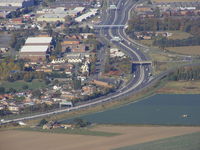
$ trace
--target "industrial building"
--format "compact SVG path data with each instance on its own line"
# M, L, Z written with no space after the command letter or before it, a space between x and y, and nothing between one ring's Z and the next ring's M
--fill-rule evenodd
M19 56L22 59L29 60L33 62L38 62L45 61L46 59L49 55L50 49L51 47L52 37L29 37L26 41L24 46L22 47L20 51Z
M41 14L38 18L37 16L37 21L40 22L44 22L42 21L49 22L54 22L58 21L63 22L65 21L66 16L76 17L79 14L83 12L85 8L83 7L77 7L71 10L67 10L63 7L57 7L59 8L51 9L44 9L37 11L37 14Z
M44 61L46 60L46 56L48 51L48 46L26 46L22 47L22 48L20 52L20 58L23 59L30 60L35 62L40 61Z
M18 8L23 7L29 7L34 5L34 0L0 0L0 7L8 7L6 6L13 7L20 7Z
M52 37L30 37L26 40L25 44L26 46L29 45L33 46L34 45L38 46L38 45L42 46L40 45L46 45L50 46L52 41Z

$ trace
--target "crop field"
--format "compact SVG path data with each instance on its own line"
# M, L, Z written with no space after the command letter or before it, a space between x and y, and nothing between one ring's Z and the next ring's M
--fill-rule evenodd
M180 136L169 138L161 140L150 142L140 144L126 147L115 149L116 150L199 150L200 148L200 132L199 132L197 133L196 133Z
M123 126L103 125L99 125L92 128L91 131L121 133L115 136L98 136L70 134L64 134L41 132L24 131L16 130L9 130L0 132L0 149L3 150L109 150L127 146L158 140L171 137L197 132L200 132L200 127L175 127L153 126Z

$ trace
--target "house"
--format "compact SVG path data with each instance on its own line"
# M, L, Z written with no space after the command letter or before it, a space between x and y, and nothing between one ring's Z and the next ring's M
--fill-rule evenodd
M0 110L4 110L5 109L5 105L1 104L0 105Z
M120 57L125 58L126 57L124 53L118 49L116 48L111 48L110 51L110 57L112 58L116 57Z
M68 54L64 54L66 55L64 56L68 63L73 63L71 64L78 63L82 63L85 58L89 56L88 55L83 53L66 53Z
M67 101L63 100L64 101L59 102L60 109L62 106L69 107L73 107L74 106L72 102L71 101Z
M71 100L75 99L76 98L78 97L74 94L70 92L66 92L62 91L61 94L62 92L61 97L62 99Z
M61 58L59 59L53 59L51 63L54 64L58 64L65 63L66 60Z
M92 85L87 85L89 86L83 86L82 89L85 95L91 95L96 91L96 87Z
M91 83L96 85L108 88L112 88L113 86L106 82L97 80L93 80Z
M54 127L50 124L45 124L45 126L44 124L42 128L45 129L52 129Z
M52 68L44 65L40 67L37 67L35 71L39 72L43 72L50 73L52 72Z
M137 6L135 9L136 12L141 12L152 11L152 8L149 6Z
M61 41L62 51L63 52L68 52L72 49L80 44L80 40L76 39L65 39L62 43Z
M65 129L72 128L73 128L73 125L71 124L61 124L60 126Z
M89 72L89 64L90 63L86 62L81 66L81 71L83 74L86 73L88 74Z
M9 111L11 111L13 113L19 113L21 109L19 106L12 104L14 105L10 105L7 107Z
M12 18L14 19L10 19L10 23L17 24L22 24L22 18Z

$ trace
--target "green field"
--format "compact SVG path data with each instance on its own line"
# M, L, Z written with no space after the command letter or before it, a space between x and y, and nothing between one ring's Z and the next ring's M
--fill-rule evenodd
M195 56L200 55L200 46L182 46L178 47L167 47L166 49L170 51L171 52L173 52L179 54L190 55L194 55Z
M65 129L61 128L51 129L47 130L49 129L35 128L30 128L26 127L28 128L19 128L16 130L25 131L40 132L52 133L67 134L72 134L83 135L98 136L104 136L109 137L119 135L121 134L119 133L106 132L100 131L95 131L88 129Z
M42 88L46 87L45 83L42 81L37 80L33 80L32 82L19 81L11 82L6 81L0 82L0 87L4 87L6 90L10 90L8 89L13 88L19 91L20 91L24 88L23 87L27 85L29 90L30 88L31 90L34 89Z
M119 148L114 150L200 150L200 132L197 133L189 134L181 136L174 137L161 140L154 141L136 145L125 147Z

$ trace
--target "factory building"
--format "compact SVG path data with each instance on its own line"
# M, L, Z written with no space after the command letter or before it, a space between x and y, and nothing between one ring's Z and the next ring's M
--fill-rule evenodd
M51 48L52 37L29 37L26 41L24 46L21 49L19 54L19 58L32 61L33 62L38 62L45 61L46 59L49 55Z

